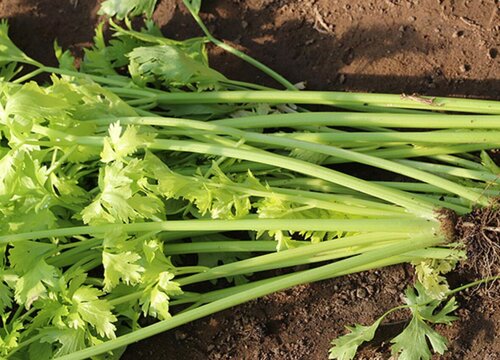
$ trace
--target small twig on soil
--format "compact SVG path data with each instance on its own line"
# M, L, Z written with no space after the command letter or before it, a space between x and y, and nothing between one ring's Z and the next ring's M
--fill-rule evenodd
M315 7L313 8L315 15L315 20L314 29L323 34L329 34L333 33L332 27L328 25L324 20L318 9ZM317 26L319 25L320 27Z
M491 29L495 19L498 13L498 9L496 5L495 4L492 10L491 15L488 22L488 28Z
M461 16L461 17L458 18L467 25L471 27L473 27L477 29L482 29L482 26L480 25L476 22L466 17Z

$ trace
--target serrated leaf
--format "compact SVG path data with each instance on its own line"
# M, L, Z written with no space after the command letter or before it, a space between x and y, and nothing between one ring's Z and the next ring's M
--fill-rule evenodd
M40 328L48 326L48 325L57 327L58 328L63 328L67 326L65 320L69 313L68 306L60 303L57 299L42 299L44 300L39 300L35 303L35 307L39 310L32 322L34 328Z
M455 298L451 298L439 311L435 312L436 308L441 304L439 303L432 303L424 307L419 309L419 314L426 320L433 323L448 324L457 319L458 317L449 314L458 309L458 305Z
M147 17L151 19L157 0L107 0L102 3L98 13L100 15L106 15L111 17L115 17L120 20L122 20L127 17L131 18L143 14Z
M26 310L30 308L33 302L47 294L47 286L52 287L56 281L57 277L57 273L56 268L47 264L44 260L40 260L32 269L21 276L15 286L15 298L17 303L25 306Z
M451 298L442 309L436 312L436 310L442 302L435 299L426 292L426 290L420 282L416 282L414 289L410 288L407 289L405 301L409 305L411 310L414 315L432 323L441 323L448 324L457 318L450 315L448 315L458 307L454 298Z
M22 71L22 66L18 66L18 64L14 62L9 63L7 64L3 64L0 60L0 79L2 82L6 82L10 81L18 74Z
M357 324L353 327L346 327L351 332L332 341L332 347L329 351L329 359L348 360L354 359L358 348L363 342L371 341L374 337L375 333L383 318L380 318L370 326L364 326Z
M251 208L250 195L228 187L234 183L221 172L217 170L214 164L215 175L208 179L202 176L185 176L177 173L171 170L164 164L156 162L155 168L160 172L155 176L158 180L158 191L168 199L184 199L195 205L202 216L209 214L214 219L232 219L244 217L249 214ZM149 163L153 163L153 159L150 157Z
M55 351L54 356L55 358L81 350L87 347L85 339L85 330L80 329L62 328L47 328L39 330L41 337L40 342L44 343L55 344L59 344L59 348Z
M121 161L126 157L136 152L139 147L145 147L153 138L152 136L138 133L138 127L128 125L124 131L119 122L109 125L109 137L104 138L104 147L101 153L101 160L106 163L117 160Z
M47 287L51 287L55 286L58 273L55 267L47 264L44 259L44 255L51 252L56 247L52 244L47 244L29 241L16 243L10 251L9 258L11 265L19 276L19 280L15 283L15 298L17 303L24 306L29 309L32 303L41 297L45 296L47 292Z
M197 85L200 89L215 88L219 87L219 82L226 80L224 75L212 69L205 64L190 57L184 50L179 47L171 45L157 45L159 46L140 47L136 48L128 54L130 60L129 71L132 77L137 84L143 86L149 83L161 83L168 87L181 87L191 84Z
M9 252L9 260L12 267L20 274L27 272L33 269L43 258L47 254L53 252L57 247L53 244L43 243L32 241L23 241L15 244L13 248Z
M122 281L128 285L134 285L140 282L142 274L145 269L136 263L141 257L141 256L133 252L128 252L117 254L112 254L105 251L103 253L104 279L104 290L108 292L115 287Z
M155 286L150 289L143 292L140 301L142 311L144 315L148 315L152 316L161 320L164 320L172 316L169 314L169 296L165 292L158 288L158 286Z
M137 116L137 112L130 106L114 93L85 78L51 77L53 84L47 91L50 94L64 99L69 103L71 116L64 131L76 135L95 135L95 124L75 121L73 119L83 120L107 117Z
M4 312L6 308L10 308L12 304L12 292L10 288L6 286L3 282L0 282L0 313Z
M180 287L178 283L174 281L172 281L174 278L174 274L171 273L167 271L164 271L159 274L158 279L158 286L163 290L169 295L172 296L181 295L183 292Z
M47 119L56 118L62 118L66 117L69 105L66 99L52 95L34 83L30 82L17 89L10 94L7 99L2 116L10 131L19 136L20 133L31 131L33 124L39 123Z
M111 311L111 307L106 300L102 300L98 298L103 294L100 290L88 286L84 286L76 290L73 295L72 298L74 310L76 310L83 320L88 323L96 329L100 336L106 337L111 339L115 338L115 333L116 327L112 324L117 321L116 317Z
M434 352L442 355L447 349L447 343L448 343L447 339L429 326L428 327L428 331L426 332L426 336L430 342L432 348Z
M447 340L433 329L417 316L414 316L407 327L398 336L391 340L393 344L391 351L395 357L397 354L399 360L428 360L431 358L431 354L426 338L430 339L433 350L441 354L447 349L446 344Z
M7 355L10 351L14 349L18 346L21 335L21 331L24 327L21 321L16 320L12 323L10 331L0 331L0 358ZM6 315L2 314L3 320L4 324L6 321L4 316ZM6 333L3 337L1 333Z
M84 222L92 224L113 223L127 223L139 218L153 218L162 213L164 204L141 183L145 182L144 175L144 171L141 161L137 159L131 159L126 166L123 162L114 161L100 169L98 185L101 192L92 203L82 210L81 215Z
M76 70L75 65L75 59L74 57L69 50L63 50L55 40L54 43L54 52L60 68L70 70Z
M29 351L28 351L30 360L31 359L44 360L48 360L53 359L53 353L52 344L43 342L33 342L29 347Z
M141 308L144 314L156 317L161 320L163 320L170 317L169 308L169 301L171 296L181 295L183 292L178 283L173 280L175 275L167 271L158 272L153 270L161 270L166 267L161 267L160 263L164 262L166 259L159 256L151 267L145 274L145 278L151 283L144 290L140 300Z
M152 263L156 257L156 254L160 251L162 251L162 244L157 240L152 240L148 241L144 241L142 249L143 250L146 260L148 263Z
M110 60L106 55L104 51L97 49L84 49L84 58L80 67L81 71L87 73L107 76L111 77L119 75L115 70Z

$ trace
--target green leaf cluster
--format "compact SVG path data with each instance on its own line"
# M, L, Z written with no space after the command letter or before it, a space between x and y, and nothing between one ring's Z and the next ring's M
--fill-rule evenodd
M349 333L332 341L333 346L329 352L329 359L349 360L355 357L358 347L365 342L373 340L376 331L385 317L394 311L401 309L409 309L412 315L411 320L401 333L391 340L392 344L391 351L393 356L397 356L398 359L411 360L430 360L432 355L431 351L442 355L447 349L447 339L432 328L432 324L444 324L448 325L458 318L450 314L458 307L455 298L437 300L428 294L422 284L417 282L414 288L407 288L405 300L407 306L401 306L390 310L379 318L370 326L355 325L354 327L347 327Z
M209 40L258 67L290 89L294 87L270 69L212 37L198 16L201 0L185 1L207 37L179 41L166 38L152 21L146 20L142 29L135 30L128 18L142 14L151 15L156 1L106 1L102 3L101 13L124 20L122 27L110 20L112 37L108 41L102 24L97 27L93 42L78 67L71 53L54 45L59 68L47 67L28 57L9 40L5 21L0 27L0 357L12 359L48 359L119 358L124 345L177 325L291 286L407 261L415 264L419 283L406 292L406 306L413 314L406 329L393 340L393 354L403 359L429 359L432 352L444 353L447 341L433 329L433 324L450 324L455 305L444 277L464 255L440 229L436 208L446 208L465 215L475 204L488 205L490 198L500 196L497 165L487 151L499 147L497 115L446 115L446 111L489 113L500 112L495 102L439 100L439 114L431 106L390 95L284 91L271 90L259 85L232 80L210 67L205 44ZM371 340L387 313L370 326L355 325L347 335L334 341L330 358L352 359L361 343ZM378 112L309 112L293 102L341 106ZM343 172L337 164L359 162L370 169L370 181ZM395 172L413 180L404 183L381 181L378 169ZM31 80L41 73L50 73L50 81L41 85ZM34 65L33 72L21 72L23 64ZM394 131L403 125L418 131ZM283 268L287 275L267 276ZM389 103L392 114L379 113ZM460 129L449 120L460 122Z

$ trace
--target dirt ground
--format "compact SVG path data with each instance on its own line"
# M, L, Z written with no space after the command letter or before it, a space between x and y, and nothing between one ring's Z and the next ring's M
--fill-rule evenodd
M278 71L293 82L305 81L308 89L418 93L427 95L462 96L500 100L500 27L499 2L495 0L363 0L206 0L202 9L203 17L213 33ZM123 359L195 360L238 359L259 360L326 359L330 340L345 331L344 326L359 322L367 324L391 307L400 304L404 288L413 281L410 266L398 266L291 289L209 317L132 346L127 351ZM53 64L52 44L55 37L60 44L78 54L88 45L99 19L96 14L99 0L0 0L0 17L9 20L13 40L31 56L48 64ZM477 290L458 295L460 320L450 327L438 329L451 340L448 354L435 359L500 359L500 306L497 292ZM201 34L178 0L161 0L154 16L166 36L177 39ZM218 49L211 49L210 53L213 66L232 78L273 85L271 81L250 66ZM404 326L407 314L403 313L390 319L381 329L374 343L363 348L359 359L390 359L388 339ZM473 279L473 275L462 269L449 278L453 287Z

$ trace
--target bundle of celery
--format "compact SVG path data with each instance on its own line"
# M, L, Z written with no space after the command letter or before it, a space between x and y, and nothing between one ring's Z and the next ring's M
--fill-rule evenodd
M499 102L443 98L433 99L390 95L268 90L258 85L232 81L208 66L204 38L176 41L164 38L152 22L136 32L127 21L125 29L111 22L115 37L106 45L101 26L96 31L94 48L87 50L78 71L70 54L56 47L60 67L47 67L28 57L7 38L7 23L0 24L1 132L0 216L2 220L0 276L0 357L12 359L52 359L119 358L126 345L215 312L288 287L403 262L415 263L419 281L406 295L415 317L402 334L394 339L393 351L405 358L430 358L427 336L434 351L444 353L447 343L427 323L449 323L456 305L452 298L437 312L438 303L452 295L443 276L466 252L455 236L456 215L468 214L474 207L490 207L500 194L499 169L489 151L500 148L500 107ZM351 359L360 343L371 339L381 319L372 327L356 327L347 339L339 339L331 353L332 358ZM310 264L310 269L252 281L251 273ZM344 163L363 164L370 172L368 181L337 170ZM229 287L200 293L194 284L226 278ZM323 104L356 111L309 112L293 104ZM400 175L404 182L376 181L386 171ZM41 85L29 80L41 73L51 73L50 84ZM498 229L491 226L480 230L491 241L498 240ZM141 328L144 317L158 318L158 323ZM277 79L283 79L252 58L252 62ZM35 66L35 70L21 74L21 64ZM187 3L197 20L197 9ZM420 346L411 343L416 336Z

